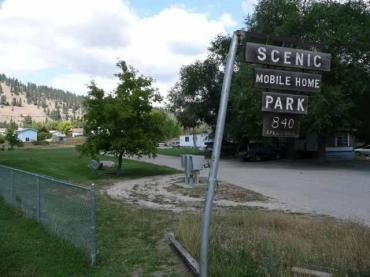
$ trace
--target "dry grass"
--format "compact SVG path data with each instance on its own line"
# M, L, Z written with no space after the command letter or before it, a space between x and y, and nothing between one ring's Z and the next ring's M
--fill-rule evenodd
M289 214L254 210L234 210L224 212L213 217L212 232L209 252L210 276L292 276L290 271L293 266L315 269L333 273L333 276L370 276L370 229L359 224L344 222L338 222L331 218ZM193 215L182 219L176 227L175 234L187 249L198 259L199 243L200 218Z
M259 193L240 187L220 181L218 185L215 190L215 200L227 200L239 202L256 201L266 201L267 199L265 196ZM170 192L175 192L186 196L204 199L206 195L207 191L207 178L201 177L200 180L200 185L195 186L191 187L183 186L174 183L166 189ZM184 182L182 181L179 180L179 183Z

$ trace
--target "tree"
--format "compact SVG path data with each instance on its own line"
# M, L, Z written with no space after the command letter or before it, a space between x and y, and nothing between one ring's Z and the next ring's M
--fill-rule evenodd
M71 121L62 121L58 124L57 128L59 131L66 135L70 132L73 127L73 125Z
M25 128L31 128L33 124L32 119L32 117L28 115L24 117L22 125Z
M7 99L5 95L1 95L0 100L0 104L3 105L8 105Z
M310 95L309 112L302 122L302 131L313 132L319 134L319 142L322 146L326 136L341 128L356 130L359 137L364 141L370 141L370 118L368 114L368 104L370 100L370 43L369 39L370 33L370 7L363 1L349 1L342 3L331 1L274 0L260 0L257 5L254 14L246 19L247 30L267 34L269 38L255 41L256 42L332 53L332 71L323 73L322 86L322 91L314 95ZM254 65L245 63L243 56L243 47L239 47L235 63L235 69L232 81L225 130L225 136L235 141L242 142L246 140L261 140L262 119L261 104L261 89L254 88ZM208 69L206 74L200 71L196 72L194 77L181 71L178 86L172 92L177 96L169 98L172 106L178 106L181 113L186 119L191 121L194 110L189 112L190 116L185 115L187 104L176 102L177 98L186 99L191 102L195 95L187 95L188 99L181 96L183 92L187 91L188 83L183 81L184 76L195 84L204 84L209 76L215 76L213 71ZM226 58L230 42L230 37L216 37L210 48L210 55L216 63L215 68L221 68ZM213 114L218 103L207 105L207 96L202 96L197 112ZM296 42L284 42L275 40L271 37L281 37L294 38ZM221 77L212 79L213 85L220 87ZM203 117L196 115L197 120ZM195 64L190 68L198 68ZM222 76L220 72L217 76ZM210 95L210 91L205 92Z
M219 69L220 64L218 60L211 56L210 56L204 61L198 61L193 64L187 66L183 66L180 71L180 79L170 91L168 96L169 102L169 108L175 115L180 124L185 128L193 131L194 146L196 144L195 128L204 123L213 126L215 123L215 117L218 106L218 101L222 84L222 73Z
M88 154L96 158L100 151L104 151L112 153L118 158L117 173L121 172L123 156L140 156L144 155L153 156L157 153L157 145L164 137L162 127L161 117L158 113L153 112L152 103L159 102L161 98L156 90L152 86L152 79L137 74L134 68L127 65L125 61L120 61L117 65L121 72L116 75L119 81L118 87L113 94L105 94L104 90L98 88L94 82L90 83L88 96L84 102L86 113L84 117L85 121L85 131L87 138L86 142L77 149L83 154Z
M11 122L7 128L7 131L5 137L6 141L9 143L10 149L13 149L15 145L16 146L21 146L23 145L21 141L19 140L15 131L16 130L16 126L15 124Z
M364 1L348 1L344 3L340 3L333 1L295 1L281 0L277 1L261 0L257 6L255 14L247 20L248 28L253 31L262 32L266 34L293 37L300 41L311 42L312 47L323 52L332 53L331 72L323 74L322 91L310 97L310 105L309 112L304 121L303 129L318 133L321 142L325 142L325 137L339 128L358 130L358 136L366 141L370 141L370 119L368 115L368 102L370 98L370 44L369 40L370 32L368 27L370 23L370 6Z
M158 113L158 118L159 116L162 123L161 126L162 132L164 135L164 139L171 139L179 136L181 132L181 129L178 122L174 117L170 115L165 110L159 109L157 109L152 112L157 113Z

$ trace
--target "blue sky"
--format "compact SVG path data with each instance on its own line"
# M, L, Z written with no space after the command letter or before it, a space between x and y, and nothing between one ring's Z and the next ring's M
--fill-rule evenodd
M230 34L234 31L243 27L245 16L253 11L256 0L207 1L145 0L31 0L0 0L0 73L4 73L8 76L17 78L24 82L31 82L63 89L82 95L86 94L86 86L92 80L107 91L113 90L116 85L114 74L118 71L115 65L118 60L125 60L142 74L156 79L154 85L164 97L177 80L179 69L183 66L205 58L210 41L218 34Z

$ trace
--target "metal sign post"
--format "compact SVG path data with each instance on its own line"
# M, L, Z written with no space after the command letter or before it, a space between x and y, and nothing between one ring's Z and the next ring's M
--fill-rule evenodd
M225 69L222 89L217 122L214 143L212 152L211 165L208 180L208 189L202 222L201 237L200 260L200 277L207 277L208 254L209 234L209 228L211 216L214 195L215 185L217 181L217 177L220 155L223 135L229 94L230 87L234 66L234 62L238 44L238 38L242 35L242 31L235 31L233 35L227 58Z

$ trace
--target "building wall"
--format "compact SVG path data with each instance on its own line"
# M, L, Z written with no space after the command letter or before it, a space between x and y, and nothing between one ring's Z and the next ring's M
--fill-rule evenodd
M184 136L180 136L180 147L194 147L194 144L193 135L182 135ZM209 141L209 139L208 134L196 134L196 143L197 147L203 148L207 147L205 143Z
M23 142L36 141L37 141L37 132L33 130L25 130L17 133L17 138Z
M332 136L328 139L327 143L326 152L326 156L328 160L350 160L354 159L355 155L353 146L354 146L355 141L354 137L351 133L347 132L337 132Z

